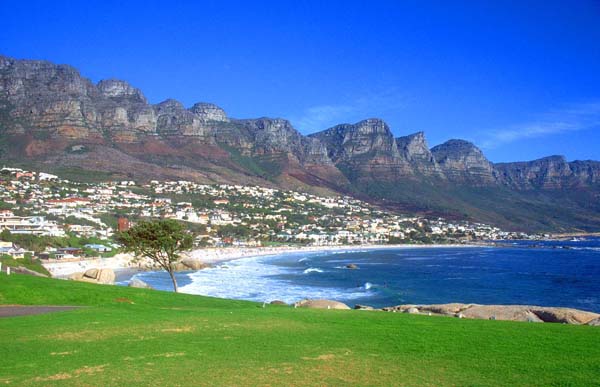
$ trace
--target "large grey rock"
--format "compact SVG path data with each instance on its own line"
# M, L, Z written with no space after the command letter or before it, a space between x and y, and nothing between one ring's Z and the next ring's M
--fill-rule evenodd
M600 314L571 308L549 307L530 307L532 312L545 322L550 322L572 324L585 324L600 317Z
M588 325L600 324L600 314L571 308L547 307L520 305L486 305L453 303L448 304L420 305L401 305L382 308L383 311L429 314L452 316L463 318L495 320L519 321L530 322L547 322L573 324L590 324Z
M307 308L322 309L351 309L350 307L343 303L337 301L321 299L306 299L308 300L303 300L295 303L294 305L297 307Z
M188 270L199 270L204 269L210 267L210 265L205 263L200 260L192 258L185 258L180 261L183 266Z
M129 287L138 288L153 289L153 287L145 282L137 278L132 278L128 284Z
M600 317L599 317L597 318L596 318L588 322L587 325L592 326L600 326Z
M499 320L501 320L535 322L543 322L543 320L541 319L526 306L522 306L518 305L514 306L510 305L474 305L462 311L462 313L465 318Z
M453 303L447 304L439 304L416 306L422 312L430 312L434 314L455 315L463 311L471 306L471 304Z

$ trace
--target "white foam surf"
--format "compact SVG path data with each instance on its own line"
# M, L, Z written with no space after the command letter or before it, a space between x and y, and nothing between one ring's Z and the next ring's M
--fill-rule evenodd
M180 287L180 291L185 293L210 296L214 297L255 301L264 301L281 300L289 304L307 298L318 298L338 300L350 300L370 296L368 290L363 287L353 288L320 287L300 284L276 277L283 275L293 275L299 273L297 268L289 268L268 264L268 259L261 257L231 261L215 267L198 271L188 274L191 283ZM323 271L317 268L309 268L309 273Z
M308 268L303 271L304 274L315 273L323 273L323 270L318 268L314 268L310 267L312 268Z

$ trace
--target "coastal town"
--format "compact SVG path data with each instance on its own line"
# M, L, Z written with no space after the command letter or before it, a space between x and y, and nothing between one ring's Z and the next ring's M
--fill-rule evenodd
M194 244L197 248L210 247L334 246L353 245L420 244L462 244L483 241L531 238L527 234L502 231L496 227L478 223L447 221L441 218L430 218L391 213L351 197L322 197L305 193L254 186L197 184L189 181L153 181L142 183L131 181L111 181L92 183L71 181L52 174L4 166L0 171L0 253L17 259L27 256L56 260L114 256L120 249L113 239L114 233L126 230L137 221L145 219L169 218L181 221L194 236Z

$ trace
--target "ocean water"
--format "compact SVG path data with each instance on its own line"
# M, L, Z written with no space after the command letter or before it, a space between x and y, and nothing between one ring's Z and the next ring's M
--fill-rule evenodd
M600 238L569 242L512 242L510 247L406 248L371 250L359 248L349 251L318 252L249 258L226 262L204 271L177 273L181 292L226 298L262 301L280 300L290 303L306 298L323 298L341 301L349 305L362 304L378 307L406 304L422 304L455 302L493 304L526 304L548 306L562 306L600 312ZM163 272L147 272L135 275L158 289L171 290L170 278ZM355 264L359 269L347 269L347 264Z

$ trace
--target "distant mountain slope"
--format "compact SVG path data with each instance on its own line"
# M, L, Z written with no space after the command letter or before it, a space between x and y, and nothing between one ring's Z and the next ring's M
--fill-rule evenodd
M387 124L380 119L372 118L353 124L342 124L304 137L284 118L231 119L219 106L200 102L187 109L180 102L170 99L154 105L149 103L141 91L124 81L112 79L93 83L72 67L43 61L21 60L0 56L0 158L6 162L42 166L47 169L73 173L95 171L103 177L148 179L157 178L189 179L202 182L220 182L274 186L318 192L351 194L389 206L406 210L483 220L510 228L531 230L600 229L598 194L600 190L600 161L566 161L563 157L553 156L529 162L492 164L476 146L464 140L452 140L430 149L422 132L395 138Z

